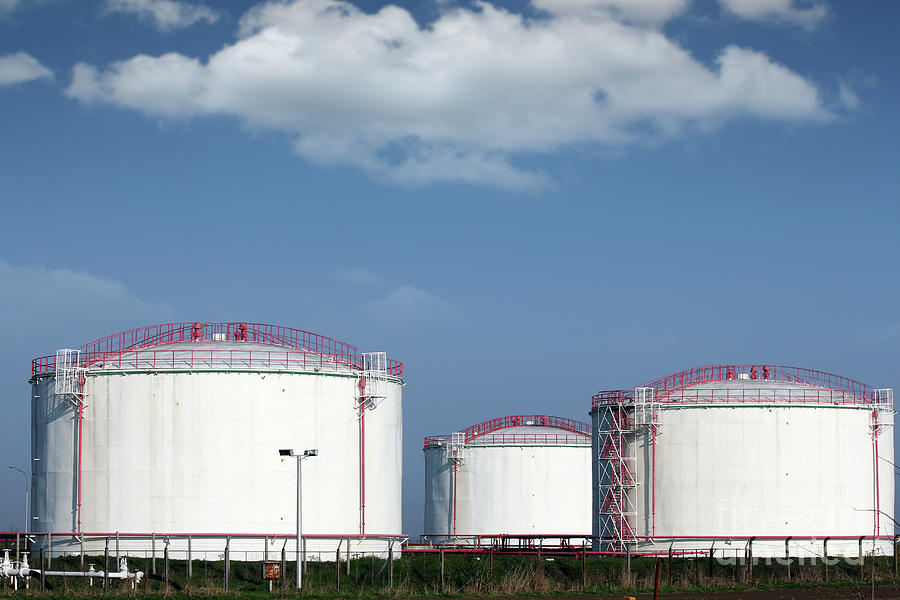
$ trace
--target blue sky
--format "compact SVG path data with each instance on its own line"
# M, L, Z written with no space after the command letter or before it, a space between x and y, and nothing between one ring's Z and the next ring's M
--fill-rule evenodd
M29 457L28 375L31 358L154 321L237 320L277 323L317 332L372 350L383 350L405 363L404 532L421 532L423 495L421 439L503 414L546 413L586 419L592 392L632 386L693 365L725 362L789 364L836 372L881 387L899 387L900 319L897 312L900 213L896 57L900 3L779 0L512 0L503 3L409 2L188 3L163 0L0 0L0 190L5 228L0 240L1 455L6 463L27 465ZM0 481L0 530L20 526L22 477L9 471Z

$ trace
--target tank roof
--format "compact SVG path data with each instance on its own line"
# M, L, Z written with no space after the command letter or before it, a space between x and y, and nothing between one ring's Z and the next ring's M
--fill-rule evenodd
M835 374L799 367L776 365L743 365L721 364L704 366L682 371L652 381L634 390L601 391L593 397L593 407L620 402L633 402L636 391L644 389L652 393L653 401L661 403L696 402L750 402L779 403L783 402L875 405L887 408L893 406L893 393L889 390L879 390L861 382Z
M204 369L228 368L233 369L247 368L302 369L353 372L363 370L363 357L357 347L314 333L281 326L244 322L183 322L148 326L110 335L88 343L80 348L79 366L89 369L106 368L142 369L177 368ZM46 356L32 360L32 376L54 373L56 356ZM388 376L402 378L402 363L395 360L387 360Z
M453 434L425 437L424 447L440 446L457 441L466 445L492 445L497 444L514 445L538 445L545 444L560 445L590 445L591 424L562 417L547 415L510 415L489 420L473 425Z

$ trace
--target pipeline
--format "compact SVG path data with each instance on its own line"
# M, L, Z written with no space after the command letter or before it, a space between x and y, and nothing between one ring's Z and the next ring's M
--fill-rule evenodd
M141 571L129 572L126 557L121 557L119 561L119 570L115 572L96 571L91 564L89 571L59 571L34 569L29 566L27 552L21 561L10 561L9 550L4 550L3 558L0 562L0 578L10 580L17 591L19 579L24 580L26 590L29 586L29 577L81 577L88 578L91 582L97 578L117 579L131 581L132 590L143 578L145 574Z

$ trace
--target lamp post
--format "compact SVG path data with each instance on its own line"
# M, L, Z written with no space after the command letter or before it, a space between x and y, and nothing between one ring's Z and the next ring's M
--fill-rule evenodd
M26 472L12 465L9 465L9 469L17 471L22 474L25 479L25 514L24 533L27 534L29 533L29 502L28 504L29 496L29 478Z
M298 590L302 590L301 537L302 539L302 476L301 463L304 459L318 455L318 449L309 449L305 450L301 453L296 453L291 449L279 449L279 455L283 457L291 457L296 459L297 463L297 488L296 511L296 549L297 553L296 566L296 586Z

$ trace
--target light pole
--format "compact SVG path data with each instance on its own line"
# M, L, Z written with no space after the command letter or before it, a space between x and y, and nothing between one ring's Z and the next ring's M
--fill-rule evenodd
M283 457L291 457L296 459L297 463L297 489L296 512L296 586L298 590L302 590L301 537L302 539L302 476L301 463L304 459L318 455L318 449L311 449L305 450L301 453L296 453L291 449L279 449L279 455Z
M17 471L22 474L25 479L25 515L24 532L26 535L29 531L29 523L30 519L28 518L29 514L28 502L29 498L29 486L28 475L22 470L12 465L9 465L9 469Z

